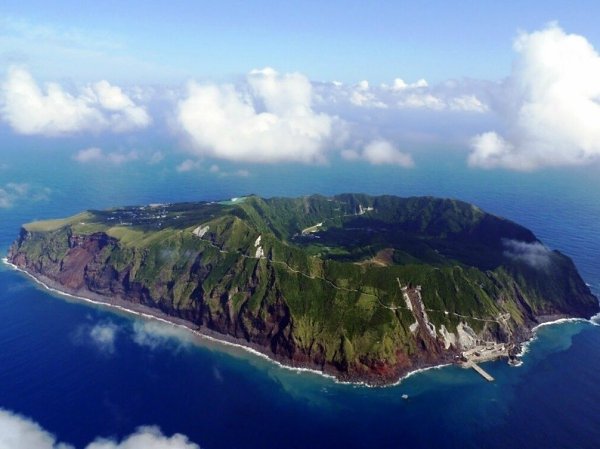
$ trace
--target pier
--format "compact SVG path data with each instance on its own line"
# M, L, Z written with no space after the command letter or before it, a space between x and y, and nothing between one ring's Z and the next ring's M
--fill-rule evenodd
M467 361L462 365L466 368L471 368L477 372L479 374L485 379L488 381L493 382L494 378L482 368L474 362L472 361Z

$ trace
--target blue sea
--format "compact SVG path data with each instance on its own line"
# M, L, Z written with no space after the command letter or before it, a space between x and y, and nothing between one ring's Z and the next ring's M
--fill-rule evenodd
M141 426L157 425L165 435L181 433L204 449L237 448L586 448L600 448L600 326L580 321L541 327L524 356L522 367L511 367L500 361L483 364L496 380L489 384L474 372L453 366L416 373L394 387L378 388L340 384L316 374L291 371L242 350L198 338L170 326L48 292L22 274L0 265L0 408L32 420L59 440L81 449L99 436L121 440ZM8 193L0 211L0 253L5 254L23 222L72 214L84 209L146 203L222 199L254 193L266 196L293 196L314 193L362 192L451 197L473 202L487 211L515 220L533 230L546 245L572 256L583 277L597 295L600 291L600 179L597 167L535 173L471 170L465 167L464 154L449 148L442 159L437 149L416 156L417 168L410 170L364 167L337 161L317 167L277 166L248 166L249 176L209 172L178 173L168 160L154 166L139 162L121 166L79 166L71 159L69 151L24 138L0 159L0 187Z

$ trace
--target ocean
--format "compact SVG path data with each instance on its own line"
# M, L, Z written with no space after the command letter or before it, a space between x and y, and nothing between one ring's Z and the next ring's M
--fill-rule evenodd
M165 434L181 433L204 449L233 448L596 448L600 447L600 327L584 320L539 327L536 338L528 345L520 368L500 361L483 364L496 380L490 384L472 371L453 366L415 373L393 387L378 388L341 384L317 374L289 370L243 350L197 337L174 327L49 292L24 275L2 264L0 277L0 408L31 419L61 441L82 449L96 437L122 439L140 426L155 425ZM26 141L0 159L0 186L6 193L0 212L0 253L5 254L23 222L68 215L84 209L146 203L221 199L252 193L268 196L293 196L314 193L360 192L451 197L473 202L488 212L510 218L532 229L545 244L572 257L583 277L597 295L600 291L600 184L597 167L535 173L469 170L464 163L464 154L449 149L445 158L426 152L415 158L418 166L412 170L365 167L338 161L315 167L279 166L248 166L241 176L225 165L218 174L206 169L178 174L169 160L153 166L140 161L122 166L79 166L65 149L37 148L34 141Z

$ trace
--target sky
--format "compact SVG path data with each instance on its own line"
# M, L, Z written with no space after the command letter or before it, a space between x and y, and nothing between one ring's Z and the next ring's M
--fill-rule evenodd
M8 211L22 199L38 200L52 194L51 188L31 186L12 171L11 160L21 151L44 170L66 165L83 179L93 170L108 179L115 168L162 171L170 176L222 177L228 182L254 187L272 167L285 175L300 166L331 177L332 166L346 188L368 169L370 176L416 173L425 165L450 166L457 160L483 183L496 181L506 174L542 172L578 177L582 167L590 177L600 169L600 3L596 1L371 1L166 1L2 1L0 8L0 210ZM0 443L12 447L69 448L28 418L0 409ZM94 441L86 448L198 448L183 435L163 436L157 428L141 428L121 441ZM110 348L111 329L99 329L93 337ZM449 176L440 169L439 179Z
M600 41L600 33L596 21L600 6L594 1L543 1L502 2L490 1L424 2L402 1L369 2L355 1L303 1L299 2L257 1L173 1L169 2L127 1L82 2L77 1L35 2L5 0L2 7L3 37L21 38L28 34L32 39L6 49L4 58L24 59L39 67L39 75L88 81L90 77L110 77L112 82L180 82L188 78L212 78L235 77L257 67L271 66L283 72L298 71L317 81L337 80L349 83L366 79L375 83L389 82L397 76L411 81L424 77L433 82L465 77L499 80L509 72L512 59L511 43L518 31L539 29L549 22L558 21L566 30L584 35L593 42ZM35 33L52 35L53 45L70 47L72 58L90 52L106 65L93 67L67 62L66 66L59 61L37 61Z
M600 4L594 2L526 1L516 3L484 1L414 2L303 1L292 4L272 1L174 2L43 2L7 0L0 11L0 133L6 142L32 143L44 139L71 149L71 162L120 166L137 163L164 164L176 157L175 173L219 171L222 164L233 163L235 173L245 177L256 165L294 163L306 166L360 164L370 167L394 166L401 170L419 169L421 152L435 148L462 153L465 166L477 170L536 171L598 165L600 157L600 31L594 19L600 16ZM164 144L153 148L151 141ZM6 143L0 151L10 151Z

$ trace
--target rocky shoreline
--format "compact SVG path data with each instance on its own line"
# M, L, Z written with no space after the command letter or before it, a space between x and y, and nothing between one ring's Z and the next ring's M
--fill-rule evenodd
M40 274L19 266L5 258L3 262L12 268L28 276L45 289L53 293L73 299L118 310L123 312L147 319L152 319L187 330L200 338L241 349L274 363L283 368L298 371L310 372L334 380L339 383L355 384L370 387L383 387L396 385L406 378L423 371L461 363L459 355L455 353L448 353L437 361L433 363L424 363L414 362L411 369L397 370L397 375L384 378L377 376L354 376L348 373L344 373L327 366L323 369L311 363L293 361L277 354L270 353L265 347L248 341L215 331L204 326L198 326L191 322L165 313L159 309L120 299L97 294L89 290L75 290L66 288L58 282Z
M238 348L276 364L281 367L295 371L308 372L328 378L340 383L359 385L370 387L383 387L397 385L407 378L420 372L452 365L461 365L463 361L458 353L448 353L436 362L432 363L420 363L416 361L410 369L398 371L397 376L385 379L376 376L364 377L354 376L331 368L327 369L321 369L313 364L300 362L290 363L290 359L268 352L267 348L251 342L212 330L204 326L198 326L191 322L165 313L159 309L120 299L97 294L89 290L75 290L66 288L58 282L40 274L19 266L4 258L3 262L12 268L28 276L45 289L58 295L85 302L114 309L146 319L155 320L184 329L199 338ZM562 314L538 316L538 323L526 333L521 334L522 338L514 346L515 350L505 354L493 356L481 356L476 362L481 363L506 358L512 366L519 366L519 363L512 363L524 353L519 349L533 340L536 327L575 318Z

